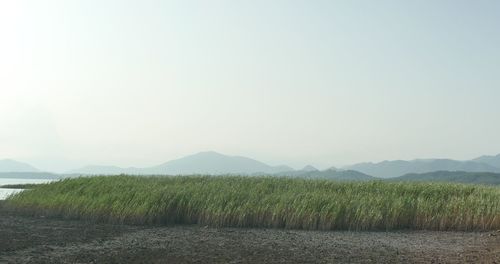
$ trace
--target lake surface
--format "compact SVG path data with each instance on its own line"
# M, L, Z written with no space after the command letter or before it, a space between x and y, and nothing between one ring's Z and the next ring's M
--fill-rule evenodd
M0 186L4 185L17 184L30 184L30 183L34 184L47 183L52 181L56 181L58 179L25 179L5 178L0 178ZM24 190L22 189L8 189L0 188L0 200L4 200L5 199L10 195Z

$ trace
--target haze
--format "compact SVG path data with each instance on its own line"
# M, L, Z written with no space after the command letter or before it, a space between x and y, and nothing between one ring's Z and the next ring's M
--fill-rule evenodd
M228 154L251 156L275 165L286 164L298 167L307 164L323 167L366 161L439 157L463 159L500 152L500 103L500 1L492 1L141 1L13 1L0 2L0 157L28 161L44 170L59 171L86 164L112 164L122 166L149 166L200 151L213 150Z

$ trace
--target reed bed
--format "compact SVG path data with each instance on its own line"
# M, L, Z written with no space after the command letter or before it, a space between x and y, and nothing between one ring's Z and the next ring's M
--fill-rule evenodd
M127 176L121 175L67 179L39 186L32 190L23 191L8 198L7 204L21 211L74 219L84 219L102 222L138 224L194 224L218 227L254 227L323 230L387 230L404 229L480 231L500 229L500 188L471 185L436 183L400 183L376 181L366 182L338 182L326 180L312 180L270 177L206 176L150 177Z

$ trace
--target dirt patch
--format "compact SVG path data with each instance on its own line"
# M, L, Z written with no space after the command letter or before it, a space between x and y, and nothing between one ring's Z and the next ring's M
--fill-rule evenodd
M40 217L21 216L3 207L0 202L0 263L239 263L500 263L500 233L444 232L411 231L399 232L329 232L265 229L207 228L196 226L180 226L156 227L98 224L82 221L51 219Z

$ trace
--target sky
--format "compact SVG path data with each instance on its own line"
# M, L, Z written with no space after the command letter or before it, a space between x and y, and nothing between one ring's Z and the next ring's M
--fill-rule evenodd
M480 155L500 154L500 1L490 0L360 1L280 0L174 1L126 0L44 1L2 0L0 4L0 157L28 162L44 170L60 172L88 164L131 166L150 166L197 152L211 150L226 154L248 156L274 165L285 164L298 167L310 164L323 168L367 161L424 158L470 159Z

